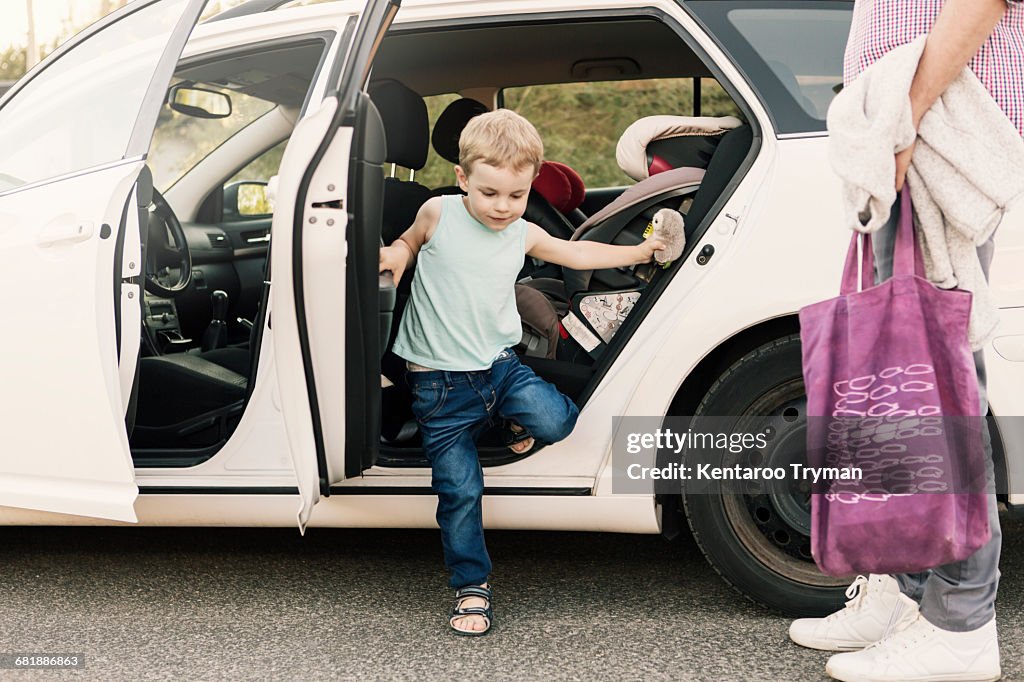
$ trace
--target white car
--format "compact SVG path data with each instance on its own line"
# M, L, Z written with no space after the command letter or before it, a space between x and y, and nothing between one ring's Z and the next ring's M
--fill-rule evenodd
M804 406L797 313L801 306L836 295L848 234L841 226L838 185L827 160L824 114L837 85L852 3L838 0L740 2L727 0L415 0L319 3L255 0L196 25L204 0L136 0L63 46L13 87L0 103L0 289L5 322L0 355L0 525L114 524L227 526L433 527L435 502L401 376L386 352L403 289L377 274L378 250L427 193L449 190L384 175L425 165L430 112L458 98L518 107L545 133L554 120L571 131L558 160L614 168L615 157L585 137L612 110L639 111L642 117L733 113L740 121L709 153L703 180L668 187L580 232L578 223L622 195L628 178L587 187L577 212L527 214L558 235L633 244L657 208L688 210L685 257L668 268L573 273L532 261L524 278L552 277L578 298L610 292L634 292L635 305L612 336L555 338L556 353L524 358L583 408L577 427L565 441L517 457L490 433L481 437L487 528L677 534L687 521L712 565L741 592L776 609L804 615L833 609L846 582L819 574L810 555L808 490L785 488L758 494L615 493L612 488L614 416L758 415L776 425L776 442L801 443ZM996 418L1024 413L1024 236L1018 213L1002 226L991 283L1003 317L997 339L986 348L991 409ZM1020 436L998 427L1007 479L1022 476ZM794 454L771 443L756 455L765 463ZM613 99L597 110L584 84ZM437 125L434 142L443 148L452 131ZM1004 499L1010 506L1024 504L1019 490ZM529 98L547 103L531 116Z

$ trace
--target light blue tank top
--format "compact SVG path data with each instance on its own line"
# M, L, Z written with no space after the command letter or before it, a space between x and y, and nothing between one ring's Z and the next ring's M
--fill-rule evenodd
M521 218L499 232L489 229L469 214L460 195L443 196L439 222L431 238L419 251L409 302L405 310L393 349L398 356L427 368L454 371L471 371L489 368L500 352L519 343L522 335L521 322L516 305L514 285L524 263L527 223Z

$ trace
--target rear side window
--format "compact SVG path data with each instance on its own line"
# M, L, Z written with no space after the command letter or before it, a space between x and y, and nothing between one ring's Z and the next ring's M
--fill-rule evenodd
M544 141L545 158L567 164L579 173L587 187L598 188L631 184L632 180L621 170L616 161L616 149L619 139L626 128L641 117L664 114L743 117L740 110L716 80L702 77L699 82L700 111L694 112L694 78L659 78L655 79L565 83L506 88L502 90L503 105L524 116L534 124Z
M823 2L786 0L766 1L689 0L682 5L695 15L743 73L766 107L778 134L794 134L824 131L827 110L832 99L842 86L843 56L851 22L853 3L840 1Z

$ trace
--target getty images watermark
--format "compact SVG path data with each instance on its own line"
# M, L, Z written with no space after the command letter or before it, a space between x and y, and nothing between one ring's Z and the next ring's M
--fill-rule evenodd
M862 419L806 418L795 409L775 414L738 417L617 417L613 419L613 493L632 494L770 494L806 494L817 492L872 494L954 493L990 491L997 485L1001 493L1007 490L1007 481L993 471L984 420L977 418L878 418ZM1024 431L1024 419L1006 426Z
M799 462L788 462L786 466L753 466L739 462L709 461L697 461L688 465L681 461L647 462L635 461L626 463L625 477L629 480L674 480L678 481L701 480L713 481L736 480L809 480L815 483L831 480L856 480L864 478L861 467L815 467ZM725 453L738 454L753 450L762 451L769 447L770 432L766 430L755 433L744 433L717 431L694 431L691 427L682 432L660 427L651 432L626 431L626 455L637 456L645 452L660 451L680 455L684 452L702 452L719 450Z

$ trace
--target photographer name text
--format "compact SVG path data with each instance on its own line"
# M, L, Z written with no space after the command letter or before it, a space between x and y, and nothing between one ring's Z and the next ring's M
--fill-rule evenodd
M676 463L672 463L658 467L648 467L638 463L632 463L626 469L626 476L632 480L711 480L715 481L730 480L807 480L816 483L824 481L845 480L861 480L863 476L862 469L855 467L811 467L797 463L792 463L788 467L745 467L738 464L731 466L717 466L707 463L692 466Z

